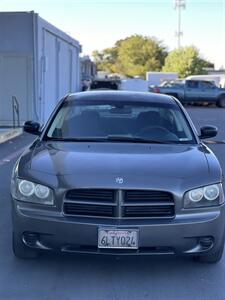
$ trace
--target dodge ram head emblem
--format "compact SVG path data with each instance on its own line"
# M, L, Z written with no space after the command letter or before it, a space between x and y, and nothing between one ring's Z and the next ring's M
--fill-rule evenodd
M123 184L124 181L122 177L116 177L115 181L117 182L115 183L122 184Z

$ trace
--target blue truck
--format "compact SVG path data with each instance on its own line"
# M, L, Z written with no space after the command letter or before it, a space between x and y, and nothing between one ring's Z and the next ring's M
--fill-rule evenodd
M183 84L167 86L168 85L153 87L152 92L165 94L170 95L175 97L183 103L211 103L215 104L219 107L225 108L225 88L220 88L216 86L214 82L202 80L186 80Z

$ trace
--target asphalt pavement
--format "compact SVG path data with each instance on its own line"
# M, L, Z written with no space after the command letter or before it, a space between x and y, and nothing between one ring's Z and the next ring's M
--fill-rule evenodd
M29 135L23 135L13 140L0 145L0 200L1 204L0 215L0 300L107 300L144 300L148 299L161 300L188 300L225 300L225 253L221 262L215 265L196 263L189 258L165 257L160 256L147 258L143 257L134 257L118 259L113 257L44 255L36 260L18 260L13 256L11 248L11 225L9 188L11 171L16 159L24 147L32 141L33 137ZM225 109L205 107L195 107L188 110L194 122L198 128L204 124L212 124L218 126L220 132L216 140L225 140ZM214 150L225 172L225 144L208 145Z

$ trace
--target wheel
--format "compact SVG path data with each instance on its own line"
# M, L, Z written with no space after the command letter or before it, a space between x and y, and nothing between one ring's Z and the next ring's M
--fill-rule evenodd
M19 235L14 232L13 231L12 238L12 246L14 255L18 258L24 259L28 259L37 258L39 255L38 251L31 249L24 244L22 240L20 235Z
M225 97L221 98L220 98L217 103L217 106L223 108L225 108Z
M217 263L221 260L223 253L224 247L224 243L219 249L214 252L204 255L201 255L194 257L195 260L199 262L210 263Z

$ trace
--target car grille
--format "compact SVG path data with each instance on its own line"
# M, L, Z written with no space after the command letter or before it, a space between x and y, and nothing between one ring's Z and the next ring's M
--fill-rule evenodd
M64 202L64 213L70 215L86 216L107 217L114 217L115 213L116 204L114 200L115 199L113 190L106 190L98 189L100 190L90 189L77 189L68 191L66 195L66 199Z
M128 218L129 217L147 217L151 218L174 217L174 203L172 195L170 193L158 191L136 191L130 190L125 192L124 203L123 202L124 212L124 217Z
M77 216L92 217L117 218L131 219L136 218L173 218L175 213L174 200L172 194L162 191L131 190L124 190L90 189L75 189L67 192L64 201L63 210L65 215Z

